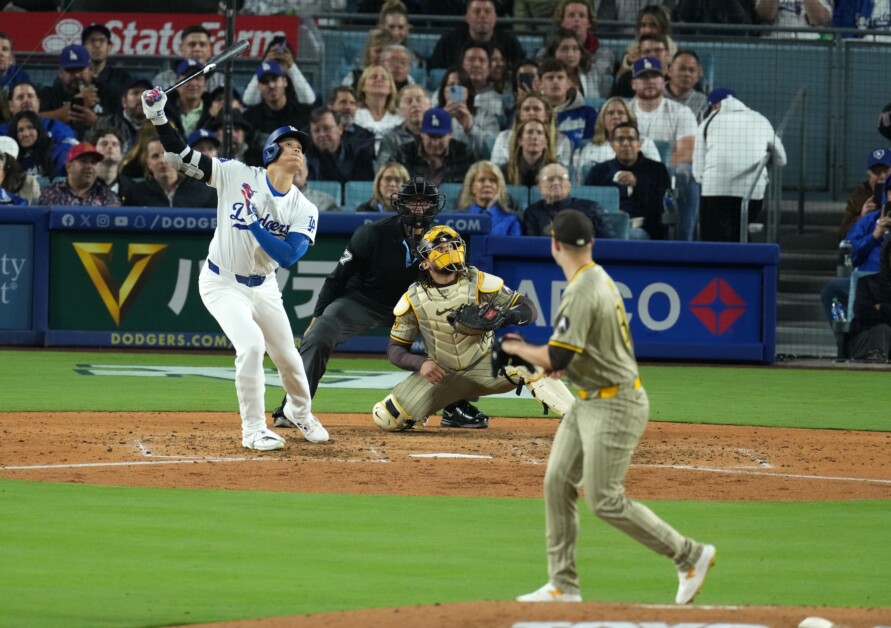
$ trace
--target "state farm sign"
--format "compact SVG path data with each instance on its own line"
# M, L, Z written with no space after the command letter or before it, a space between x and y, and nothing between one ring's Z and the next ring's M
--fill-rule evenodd
M20 55L31 52L58 53L68 44L81 42L81 33L84 27L94 22L106 24L112 34L113 54L141 56L179 56L179 32L186 26L200 24L211 32L212 54L216 54L225 49L225 36L226 22L224 16L211 14L102 13L67 13L62 17L56 12L10 12L4 14L4 30L12 34L14 51ZM271 40L278 35L285 35L296 51L299 16L277 16L237 16L235 26L235 41L247 40L252 44L246 54L250 57L260 57Z

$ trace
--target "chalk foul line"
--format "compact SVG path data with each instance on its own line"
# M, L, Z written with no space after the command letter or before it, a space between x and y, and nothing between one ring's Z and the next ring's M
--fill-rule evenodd
M738 469L731 469L716 467L710 467L687 465L642 464L633 464L632 467L649 468L665 468L681 470L687 470L728 474L752 475L800 479L841 481L875 483L884 484L891 484L891 479L860 478L840 476L813 475L784 473Z

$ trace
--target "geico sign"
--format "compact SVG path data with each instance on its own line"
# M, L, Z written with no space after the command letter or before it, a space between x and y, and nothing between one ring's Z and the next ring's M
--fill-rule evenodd
M634 295L631 290L625 283L615 282L625 302L629 323L636 314L644 326L653 331L664 331L669 329L677 323L681 312L681 302L678 292L669 284L662 282L655 282L644 287L634 303ZM552 281L550 287L551 292L550 297L551 309L547 321L541 316L535 321L535 325L541 327L552 326L558 310L561 297L567 281ZM533 282L527 279L520 282L519 291L533 300L539 312L544 312L541 305L540 299ZM654 303L666 298L668 305L667 311L658 320L652 313ZM658 312L664 312L664 307L660 305Z

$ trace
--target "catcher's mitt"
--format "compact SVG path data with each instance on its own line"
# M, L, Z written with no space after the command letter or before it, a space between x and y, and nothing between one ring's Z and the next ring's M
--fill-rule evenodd
M507 324L512 318L506 309L489 303L469 304L462 305L448 314L447 320L456 332L467 335L481 335L495 330Z
M490 350L492 373L492 378L504 374L505 367L513 366L514 367L525 367L531 372L535 372L535 366L522 358L504 352L501 347L504 337L495 340ZM523 386L523 381L520 379L519 386Z

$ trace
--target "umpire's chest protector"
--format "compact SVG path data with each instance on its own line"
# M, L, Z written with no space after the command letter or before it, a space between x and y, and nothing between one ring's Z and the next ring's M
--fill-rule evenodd
M485 292L490 286L485 285L488 276L470 267L467 276L460 276L456 283L445 287L425 286L415 283L409 289L408 296L418 318L420 332L426 346L427 354L441 366L453 370L464 370L476 363L480 358L488 352L492 341L492 333L474 336L470 336L458 333L451 327L446 318L449 312L464 304L480 302L480 291ZM498 285L491 292L497 292L502 283L500 279L493 277Z

